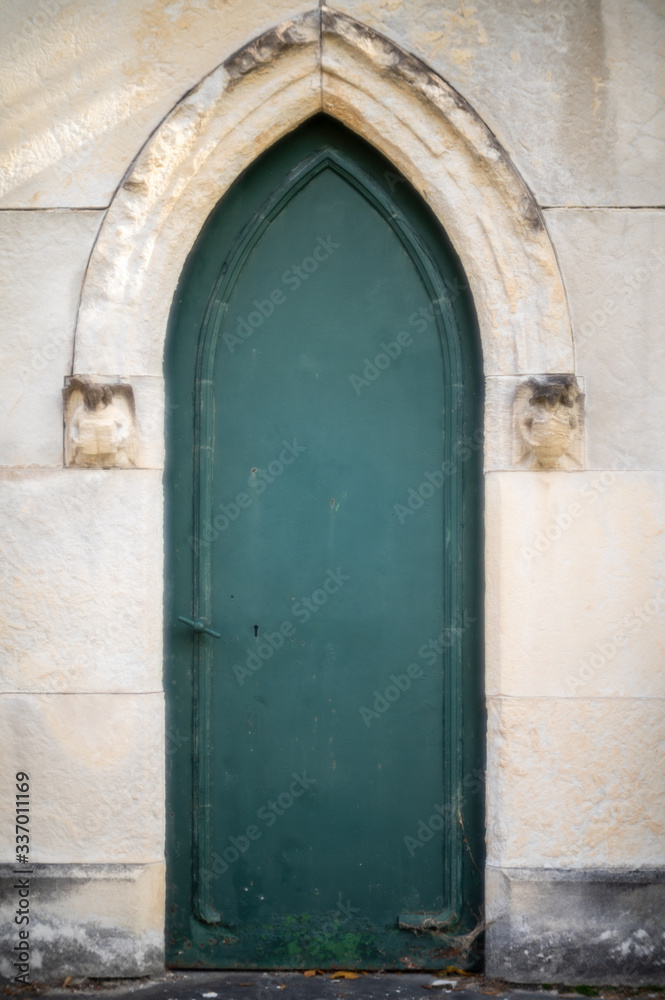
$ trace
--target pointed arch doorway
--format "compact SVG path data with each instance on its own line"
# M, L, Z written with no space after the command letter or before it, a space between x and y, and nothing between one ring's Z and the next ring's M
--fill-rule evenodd
M370 147L327 117L318 116L280 142L245 172L212 213L186 262L172 308L165 363L168 390L166 684L170 729L184 738L169 758L167 953L170 965L227 968L441 968L450 963L450 943L441 936L466 933L481 916L483 762L480 503L481 381L475 317L462 269L439 224L403 177Z

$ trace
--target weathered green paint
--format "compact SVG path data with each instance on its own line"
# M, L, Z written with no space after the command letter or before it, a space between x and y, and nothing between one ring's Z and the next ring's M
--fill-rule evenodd
M480 917L482 852L481 576L479 566L480 381L473 309L459 264L439 226L413 190L381 157L339 126L319 117L282 142L246 172L211 215L189 258L174 302L165 365L168 391L166 678L169 731L169 962L184 967L437 968L450 963L450 948L433 932L416 933L419 919L435 918L438 932L465 933Z

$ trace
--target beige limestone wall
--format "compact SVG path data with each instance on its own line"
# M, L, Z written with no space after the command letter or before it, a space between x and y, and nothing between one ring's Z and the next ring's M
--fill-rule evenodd
M487 477L488 551L487 689L490 703L489 734L488 863L496 867L651 868L665 866L665 820L658 788L663 778L662 750L665 731L665 477L662 473L528 473L492 473Z
M661 205L663 176L663 73L665 38L660 0L525 0L482 0L461 4L455 0L342 0L333 7L379 30L421 58L450 82L484 117L543 205ZM0 62L9 69L3 80L4 119L0 147L7 150L1 204L9 207L106 206L129 163L152 130L190 87L256 34L316 5L278 0L206 0L163 4L155 0L90 5L83 0L4 0Z
M160 471L72 469L71 470L6 470L0 474L4 497L0 520L0 534L7 552L2 568L5 621L11 623L4 645L5 658L0 666L0 682L4 692L65 693L73 696L81 693L154 694L162 691L161 616L161 580L163 573Z
M5 149L1 205L8 207L107 207L125 171L150 134L182 96L229 55L263 30L311 8L311 3L286 0L217 0L164 3L159 0L123 1L119 4L89 3L85 0L3 0L0 63L9 70L3 77L4 122L0 134L0 148Z
M665 210L620 208L616 209L553 209L545 212L546 224L554 242L566 289L575 333L576 362L587 381L588 401L586 406L588 467L593 469L665 471L665 439L661 431L665 417L665 392L660 374L665 370L665 346L663 335L665 312Z
M566 337L541 335L538 309L523 310L521 348L497 350L492 387L486 485L487 564L488 861L492 871L651 869L665 866L663 786L665 519L663 316L665 312L664 119L665 15L660 0L475 0L342 0L334 6L411 51L457 89L487 124L541 206L563 279L574 334L575 368L586 390L585 458L580 472L515 472L505 443L516 374L558 369ZM90 374L132 377L141 445L139 470L63 469L61 387L72 369L78 305L90 254L104 219L132 229L139 203L115 198L119 184L155 130L188 90L255 35L310 9L312 4L276 0L134 0L91 4L81 0L0 0L2 105L0 121L0 332L3 415L0 443L3 656L0 679L4 774L20 766L43 776L35 791L35 859L54 867L89 862L103 888L106 916L92 905L90 884L58 868L68 887L52 913L56 929L71 911L79 922L111 920L119 945L99 962L134 971L158 963L163 917L164 742L161 661L163 398L160 356L163 324L148 310L173 289L166 243L147 240L126 275L128 290L106 343L108 358L130 358L123 370L84 369ZM334 69L342 47L334 39L327 52L327 109L342 114L397 158L441 215L450 210L444 137L423 108L402 101L377 69L375 82L355 60L356 93L366 87L365 111L353 112L347 98L354 81ZM317 110L321 83L315 45L292 58L290 121ZM253 155L256 122L216 118L230 136L210 161L227 164L226 185ZM493 314L490 283L483 287L483 324L510 341L510 288ZM474 209L477 231L492 234L496 190L479 186ZM135 272L154 274L156 261L167 278L149 287L153 299L132 298ZM211 208L217 196L194 140L190 178L204 182ZM164 130L156 155L163 167L188 133ZM254 87L266 95L263 117L269 120L279 89L266 70ZM12 858L7 796L0 806L1 861ZM501 920L510 906L497 890L487 905ZM496 274L509 273L517 258L507 249ZM399 116L427 139L405 139ZM281 104L269 137L287 129ZM95 339L77 345L94 359ZM168 198L192 198L175 184ZM139 942L122 966L127 941Z
M70 372L73 352L73 334L82 282L90 252L104 214L91 211L72 212L63 210L50 212L0 211L0 295L2 299L2 336L0 342L0 391L3 401L3 418L0 427L0 468L62 468L61 402L59 395L64 375Z
M36 863L146 864L163 862L163 765L164 751L162 694L76 694L4 694L0 700L0 724L9 744L4 756L9 774L25 770L31 775L31 845ZM13 799L7 795L0 814L0 822L5 830L10 829L14 818ZM3 837L2 861L11 862L13 855L13 837Z
M665 174L663 147L665 131L664 76L665 38L663 5L657 0L591 0L477 0L460 3L455 0L341 0L334 6L386 35L430 64L476 108L505 148L542 205L662 205Z

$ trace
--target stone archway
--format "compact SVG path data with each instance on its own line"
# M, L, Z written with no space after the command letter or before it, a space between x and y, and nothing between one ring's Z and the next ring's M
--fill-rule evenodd
M326 111L365 138L391 160L425 198L452 239L470 282L478 314L486 377L573 371L573 347L565 296L555 256L536 201L492 133L462 97L423 62L360 23L325 6L267 31L229 58L178 103L145 144L115 195L92 252L84 284L76 332L73 373L103 376L161 376L163 343L171 300L184 261L210 211L240 173L266 148L314 113Z

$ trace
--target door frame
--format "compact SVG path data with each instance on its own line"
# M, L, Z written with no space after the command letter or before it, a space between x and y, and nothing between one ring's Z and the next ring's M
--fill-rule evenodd
M72 374L98 381L128 381L135 392L140 447L139 469L161 469L164 447L162 363L169 312L183 264L210 211L253 159L307 118L322 110L346 124L386 156L421 194L453 242L470 285L479 321L487 389L485 469L513 470L502 441L510 434L511 413L505 403L521 375L575 372L571 326L558 264L537 202L507 154L479 116L459 93L422 61L363 24L324 6L267 31L227 58L178 102L146 142L114 195L93 248L84 280L76 327ZM493 671L500 668L500 631L496 612L503 591L499 565L486 557L487 608L486 663ZM156 476L144 477L138 483L157 520L162 517L162 491ZM499 516L498 497L488 497L486 523ZM498 842L494 820L487 825L488 855ZM492 802L499 777L496 769L488 774L488 795ZM488 759L494 757L501 737L497 734L488 748ZM144 594L130 595L140 609Z

